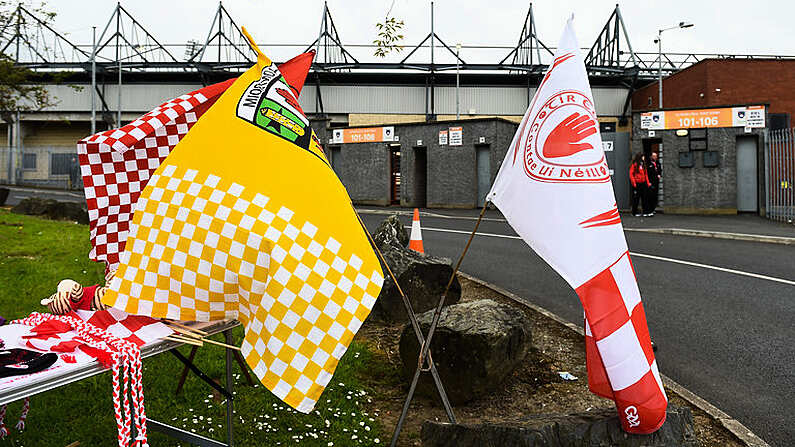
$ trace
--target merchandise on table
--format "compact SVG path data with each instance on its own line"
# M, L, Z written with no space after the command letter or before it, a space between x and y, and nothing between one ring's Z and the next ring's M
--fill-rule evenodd
M94 285L85 287L70 279L62 280L58 285L56 293L45 299L41 300L41 304L47 306L51 313L58 315L66 314L74 310L104 310L109 307L101 302L101 300L105 293L110 282L113 278L115 274L115 270L106 272L105 279L106 281L104 286Z
M101 311L78 310L65 315L33 314L25 319L13 321L8 325L0 327L0 337L9 348L25 348L47 353L33 353L33 356L53 358L54 362L37 372L5 377L0 376L0 387L16 387L40 381L73 369L84 367L94 361L98 361L112 372L114 406L119 434L119 444L127 446L132 441L131 432L133 423L138 434L135 445L145 445L146 439L140 347L170 335L174 332L160 321L147 317L127 314L114 308ZM21 424L24 428L24 417Z

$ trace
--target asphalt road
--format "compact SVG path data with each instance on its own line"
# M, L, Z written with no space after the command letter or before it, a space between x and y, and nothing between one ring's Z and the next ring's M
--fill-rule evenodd
M692 237L626 232L637 276L652 337L659 348L656 354L662 372L737 419L770 444L776 446L792 446L795 441L795 377L793 373L795 329L795 248L783 245ZM518 238L506 223L493 220L482 223L462 266L464 272L496 284L577 324L582 324L583 311L576 295L563 279ZM472 218L454 219L422 217L424 248L429 254L457 259L474 224ZM645 258L641 254L651 255L741 271L785 280L789 283L661 260ZM385 216L364 214L365 223L372 231ZM403 216L404 224L410 225L410 218Z

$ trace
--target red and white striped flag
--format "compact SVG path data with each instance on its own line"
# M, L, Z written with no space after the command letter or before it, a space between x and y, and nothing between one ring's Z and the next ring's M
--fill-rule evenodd
M594 393L615 400L624 431L641 434L654 432L664 423L667 401L652 348L640 295L618 212L603 148L592 93L570 18L566 24L554 60L539 86L506 155L488 198L498 207L518 234L575 289L584 308L589 386Z

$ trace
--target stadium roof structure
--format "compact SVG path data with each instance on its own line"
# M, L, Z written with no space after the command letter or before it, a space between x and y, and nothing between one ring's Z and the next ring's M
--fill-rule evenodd
M219 1L204 41L189 40L184 43L162 43L156 37L157 33L137 20L121 3L117 4L95 44L74 43L56 29L52 16L19 4L0 26L0 54L39 73L70 72L70 79L85 80L94 69L101 84L112 83L123 74L126 82L151 81L160 79L185 80L198 78L205 84L238 75L252 65L255 58L238 25L223 4ZM378 83L424 84L428 90L432 108L434 86L454 83L454 73L460 73L462 81L469 83L524 85L528 88L537 84L553 57L555 48L547 45L538 37L532 3L530 3L516 44L500 46L470 45L462 47L465 57L448 45L436 32L432 1L430 7L430 30L424 39L414 46L403 48L405 56L400 60L380 59L374 55L374 44L344 44L327 3L323 5L319 32L315 39L308 38L304 43L259 43L259 47L276 53L288 51L292 54L313 49L317 52L307 83ZM583 50L586 66L593 85L621 85L629 90L627 101L635 89L656 79L661 60L664 77L705 59L739 58L794 59L794 56L670 53L642 53L633 50L620 8L616 5L591 47Z
M193 40L177 44L163 44L120 3L116 5L97 42L95 50L91 44L76 44L57 31L51 19L20 4L0 26L0 52L20 64L36 70L84 70L95 54L97 67L113 72L121 61L123 70L160 71L241 71L253 64L253 56L237 24L223 4L219 2L205 40L201 42ZM382 62L372 55L373 45L348 45L370 51L370 60L355 56L343 43L328 6L323 4L320 32L310 43L280 44L275 45L316 50L317 54L313 69L320 71L399 71L440 72L455 69L455 51L435 32L433 17L429 34L417 45L407 48L407 56L398 62ZM625 76L636 71L640 79L652 79L657 76L659 58L657 53L643 53L633 51L624 19L617 4L585 57L586 65L591 75ZM516 45L484 47L470 46L463 49L489 49L492 55L497 54L493 61L467 63L462 56L457 58L460 72L484 71L537 73L543 71L551 60L555 48L544 44L538 35L531 2ZM705 58L768 58L790 59L794 56L679 53L662 53L664 75L678 71ZM452 56L453 60L439 61L439 50ZM185 57L181 60L174 56L179 54L181 49ZM268 49L268 41L260 45Z

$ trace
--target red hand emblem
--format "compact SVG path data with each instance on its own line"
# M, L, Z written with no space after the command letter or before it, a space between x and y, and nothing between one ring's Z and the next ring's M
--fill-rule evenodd
M292 93L280 88L276 88L276 92L283 97L286 102L298 111L303 112L301 107L298 103L294 97Z
M592 149L592 145L588 143L577 143L584 139L597 133L596 122L587 116L574 112L556 126L548 136L544 144L543 151L544 156L550 158L554 158L572 155L585 150Z

